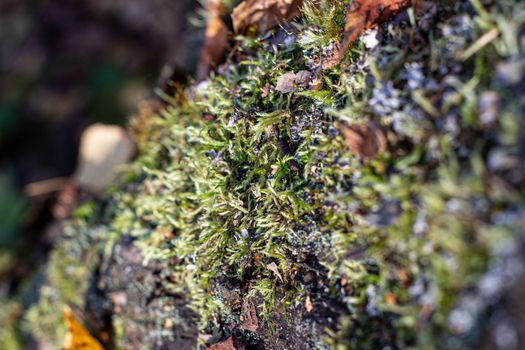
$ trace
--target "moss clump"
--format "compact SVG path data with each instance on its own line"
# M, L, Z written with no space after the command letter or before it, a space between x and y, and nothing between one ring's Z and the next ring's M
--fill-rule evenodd
M517 240L523 205L523 173L519 143L523 109L516 95L523 90L523 48L524 5L510 0L485 5L474 1L438 2L422 15L411 9L376 31L368 32L338 67L323 71L319 64L339 39L346 1L322 2L333 21L324 21L320 12L309 6L302 20L257 39L240 37L230 59L209 80L186 87L178 87L173 96L161 92L166 105L158 114L139 117L132 125L148 125L147 133L138 129L141 153L126 175L124 183L109 195L103 216L92 220L105 231L101 252L109 250L121 235L131 236L147 260L166 262L173 275L162 288L187 296L188 305L197 313L202 331L215 341L233 335L249 344L272 348L280 347L266 338L268 329L293 335L317 348L475 348L485 321L491 317L488 311L505 291L509 280L504 273L487 289L486 279L496 278L504 260L518 265ZM367 162L346 147L340 126L365 120L372 119L387 133L388 151ZM243 302L255 299L259 329L246 329ZM287 93L274 88L283 74L301 72L306 81L295 81ZM299 317L302 321L286 328L286 317ZM488 43L482 39L489 32L498 33ZM99 231L88 228L88 236ZM65 267L52 262L59 271Z

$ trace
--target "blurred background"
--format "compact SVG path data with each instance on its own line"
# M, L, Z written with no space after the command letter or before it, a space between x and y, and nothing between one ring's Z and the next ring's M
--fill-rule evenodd
M0 0L0 297L6 297L15 291L20 281L38 265L43 263L56 235L54 223L68 217L80 194L69 181L77 166L80 138L85 128L94 123L124 125L128 116L134 113L141 101L154 97L154 88L171 79L182 79L194 69L191 63L197 61L198 50L192 50L188 41L197 40L199 32L187 31L188 21L198 4L195 0Z

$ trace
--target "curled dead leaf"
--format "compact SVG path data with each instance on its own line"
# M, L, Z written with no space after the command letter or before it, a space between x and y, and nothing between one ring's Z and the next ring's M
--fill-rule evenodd
M231 16L235 33L244 34L251 28L260 33L291 19L299 15L299 9L303 0L245 0L236 7L234 9Z
M341 130L345 139L346 144L351 151L365 160L369 160L375 157L379 153L385 151L387 146L387 140L383 132L378 125L371 121L368 121L364 124L353 124L349 126L343 126Z
M311 72L305 70L301 70L295 74L295 78L294 81L296 85L304 87L307 86L310 82L312 78L312 73L309 73Z
M275 274L279 279L282 282L284 282L282 275L281 275L275 262L269 263L266 267L270 270L275 273Z
M201 54L197 68L197 78L201 80L206 78L211 69L215 68L219 63L228 45L228 28L221 18L225 11L221 1L219 0L207 0L204 4L204 6L208 12L208 18L204 38L204 43L201 52Z
M333 59L323 62L323 68L328 69L337 65L341 60L353 42L365 31L389 20L389 19L408 7L412 4L412 0L355 0L350 3L346 12L345 25L343 33L343 38L340 47L340 53L337 55L333 55Z

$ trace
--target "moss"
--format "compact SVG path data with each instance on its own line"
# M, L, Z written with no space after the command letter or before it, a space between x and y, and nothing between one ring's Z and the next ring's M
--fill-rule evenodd
M39 275L34 278L33 286L28 286L29 289L37 287L38 302L31 306L23 316L22 326L26 332L33 334L42 341L58 347L62 344L65 332L63 317L63 309L65 305L80 308L84 308L84 301L94 273L102 255L104 240L108 240L107 229L102 227L88 226L85 220L78 220L66 227L64 236L58 241L50 256L50 260L42 273L45 277L43 283L38 281Z
M5 300L0 300L2 307L0 310L0 343L3 348L17 350L22 349L22 345L20 341L20 331L17 326L16 320L19 318L22 311L21 305L19 303L9 300L3 299Z
M104 213L96 212L90 225L78 225L70 240L82 248L61 244L53 255L48 279L64 300L76 303L72 282L88 278L60 264L73 251L71 263L88 260L91 268L103 259L121 236L132 236L147 260L166 262L174 274L169 289L187 295L188 302L199 317L202 331L222 338L234 334L253 344L261 339L243 329L237 298L258 298L257 313L267 328L278 329L290 315L308 314L304 306L308 296L319 313L316 321L305 316L304 323L314 328L330 318L336 319L339 326L327 325L324 341L317 331L304 335L319 348L377 348L386 346L424 349L476 347L477 322L487 316L494 299L486 299L481 281L492 273L493 263L502 257L502 246L517 244L517 222L497 219L522 212L524 179L519 170L520 107L512 91L518 83L504 73L523 53L522 41L517 40L523 24L523 5L508 0L486 7L477 1L438 2L436 11L398 18L367 35L377 35L378 45L367 49L365 42L356 43L340 66L321 71L318 60L340 36L344 20L345 1L321 1L322 11L310 6L302 19L284 29L277 29L261 39L239 37L232 57L207 81L176 89L175 95L161 94L166 106L157 113L142 115L133 121L141 152L119 186L106 196ZM339 131L342 125L359 122L367 117L375 120L388 135L388 151L367 162L351 152ZM307 70L317 82L315 87L295 84L293 92L281 93L274 88L282 74ZM502 34L480 47L479 38L495 27ZM474 311L464 305L467 298L477 298L480 307ZM83 240L99 242L93 256ZM81 223L93 208L85 207L78 211ZM500 280L495 296L504 292L506 281ZM147 124L148 133L136 129ZM523 76L523 67L515 68Z

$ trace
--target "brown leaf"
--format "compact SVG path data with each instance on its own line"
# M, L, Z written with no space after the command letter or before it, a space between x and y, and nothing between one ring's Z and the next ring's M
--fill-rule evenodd
M295 17L300 14L299 10L302 0L245 0L234 9L231 16L235 33L247 33L247 30L252 28L259 33L263 32Z
M342 132L348 147L352 152L365 160L369 160L375 157L378 153L386 150L387 141L385 136L381 129L373 122L368 121L364 124L353 124L347 127L345 126L342 127Z
M243 299L241 315L242 316L241 323L241 328L254 332L259 328L259 321L257 315L255 306L254 306L252 298Z
M341 49L341 45L338 43L337 43L326 48L324 52L320 56L320 61L322 69L329 69L335 67L341 60L344 54L344 53Z
M387 21L392 17L408 7L412 4L412 0L354 0L349 6L346 13L345 26L339 54L335 59L323 63L323 69L331 68L338 64L352 43L365 31Z
M212 345L207 348L209 350L244 350L245 348L240 342L232 337L230 337L225 340L221 342Z
M295 78L295 74L293 72L287 73L286 73L278 77L275 89L276 90L283 93L287 93L292 92L295 88L294 84Z
M207 0L204 5L208 13L208 18L205 32L204 43L201 52L201 54L197 68L197 78L201 80L206 78L211 69L215 68L219 63L228 45L228 29L221 17L224 13L224 8L220 0Z
M312 79L312 74L307 71L303 70L296 73L291 72L283 74L279 77L276 84L275 89L276 90L283 93L288 93L294 91L298 87L307 87Z
M308 85L312 79L312 73L309 73L311 72L305 70L301 70L295 74L295 84L302 87L308 86Z

